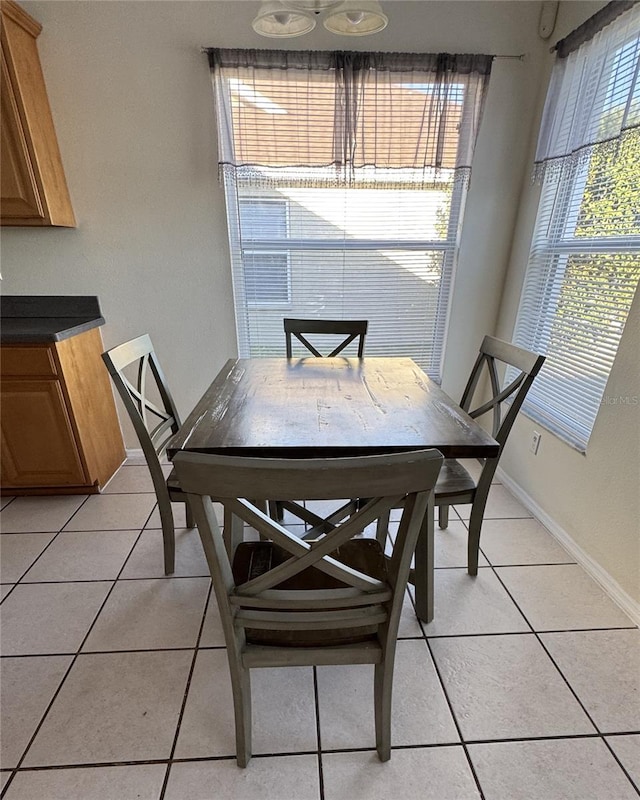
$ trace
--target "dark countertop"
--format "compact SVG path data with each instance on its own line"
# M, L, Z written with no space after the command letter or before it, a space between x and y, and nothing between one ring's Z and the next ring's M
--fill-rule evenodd
M63 340L104 324L97 297L91 296L2 296L0 300L0 343L5 344L40 343L49 343Z

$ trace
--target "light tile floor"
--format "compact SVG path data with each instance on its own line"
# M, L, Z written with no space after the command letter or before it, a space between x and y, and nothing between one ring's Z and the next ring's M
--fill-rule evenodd
M436 532L436 617L430 625L418 624L408 592L400 630L395 677L391 762L380 764L375 753L372 707L372 668L365 666L257 670L253 673L254 757L245 771L235 765L233 715L223 636L197 531L177 530L177 570L171 578L164 577L159 519L146 466L124 465L100 497L2 498L1 510L2 736L0 783L5 800L295 800L473 800L624 800L640 796L640 632L546 531L500 484L493 487L483 531L479 575L471 579L465 571L466 506L451 514L449 529ZM176 507L177 524L184 525L183 509Z

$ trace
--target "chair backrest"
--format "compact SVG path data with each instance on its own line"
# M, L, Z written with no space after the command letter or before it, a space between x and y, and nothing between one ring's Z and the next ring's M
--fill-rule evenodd
M461 407L474 419L492 411L493 415L492 435L499 442L501 452L521 406L532 383L545 360L545 357L490 336L485 336L480 347L479 354L472 370L461 400ZM474 394L484 373L484 367L487 368L491 389L491 399L472 407ZM502 389L497 368L502 364L512 367L520 372ZM503 415L502 403L508 403L508 411Z
M149 467L157 461L168 440L179 428L180 420L163 372L155 354L150 337L145 334L137 338L124 343L103 353L102 357L132 422ZM136 377L134 384L126 377L124 370L131 365L135 366ZM157 394L161 405L158 405L149 398L150 393Z
M437 450L425 450L388 455L325 459L284 459L250 458L181 452L173 458L178 478L194 512L213 579L228 648L243 648L258 631L262 645L271 643L265 631L305 632L287 642L297 647L321 647L316 638L319 632L324 644L343 644L343 639L384 626L386 635L395 637L411 561L424 515L443 459ZM291 533L259 508L266 500L292 500L299 498L328 500L350 497L370 497L357 512L336 524L327 524L310 543ZM212 504L212 498L253 528L280 554L271 564L239 573L237 556L245 543L238 546L233 566L230 562ZM365 572L361 561L348 558L353 538L399 503L404 505L393 551L386 563L376 540L357 541L377 548L379 565L384 561L384 568ZM314 578L311 589L303 581L312 573ZM260 561L259 548L253 555Z
M285 318L283 322L286 342L286 358L292 358L292 336L299 340L315 357L333 357L338 355L352 342L357 339L357 357L362 358L364 351L364 342L368 327L368 320L334 320L300 319ZM325 356L306 338L304 334L343 335L345 339Z

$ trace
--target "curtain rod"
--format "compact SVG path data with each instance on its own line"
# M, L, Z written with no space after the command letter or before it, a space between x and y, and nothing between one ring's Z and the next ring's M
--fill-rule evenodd
M526 57L527 53L523 53L519 54L513 54L501 55L499 54L491 56L496 60L513 60L524 61ZM212 50L217 48L210 46L200 46L200 52L204 54L208 54Z

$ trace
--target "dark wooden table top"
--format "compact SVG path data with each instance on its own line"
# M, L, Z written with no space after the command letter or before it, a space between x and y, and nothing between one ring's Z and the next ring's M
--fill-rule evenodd
M432 447L451 458L496 456L499 445L445 393L409 358L309 358L298 359L272 358L233 359L228 361L168 445L169 459L179 450L232 455L284 457L322 457L385 453Z

